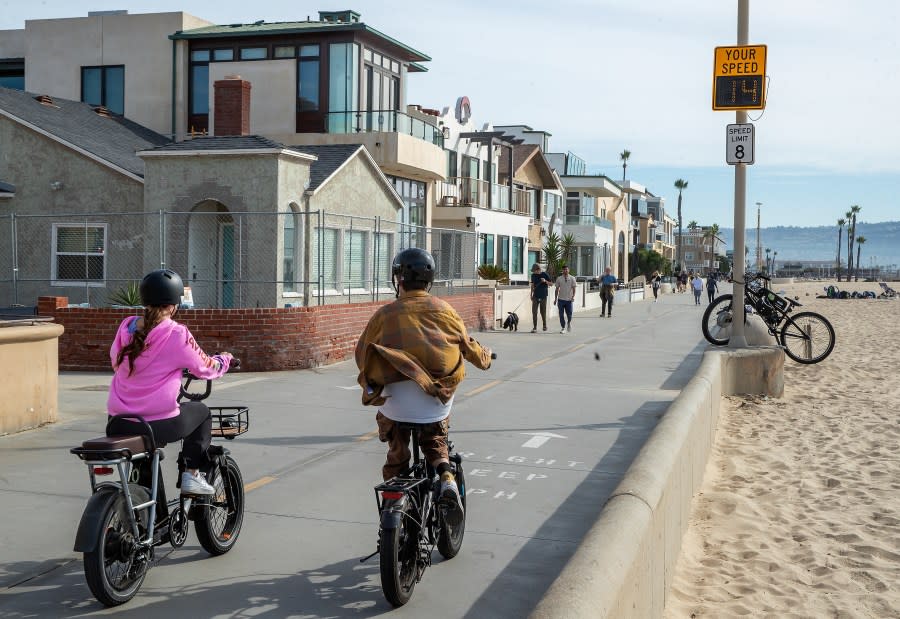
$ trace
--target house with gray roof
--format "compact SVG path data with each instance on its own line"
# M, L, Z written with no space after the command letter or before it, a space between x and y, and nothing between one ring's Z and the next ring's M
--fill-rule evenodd
M15 303L33 304L39 295L69 296L71 302L105 305L112 293L162 265L178 270L191 288L195 307L277 307L310 302L311 297L345 299L344 292L368 297L374 287L391 282L384 266L398 242L393 224L403 203L363 145L289 147L265 137L249 135L211 136L176 142L97 106L0 87L0 282L0 306Z

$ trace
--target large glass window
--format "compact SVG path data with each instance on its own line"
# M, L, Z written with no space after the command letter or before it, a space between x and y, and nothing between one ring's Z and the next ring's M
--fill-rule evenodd
M359 76L358 77L359 57L359 45L352 43L334 43L329 45L329 89L328 93L329 109L329 132L345 133L350 130L352 123L352 115L347 113L357 109Z
M512 240L512 264L510 273L523 273L524 271L523 265L525 241L522 237L514 237Z
M114 113L124 115L124 65L112 66L81 67L81 101L93 105L100 105L104 106Z
M311 276L314 283L314 287L318 287L318 281L321 274L324 280L324 289L337 289L337 269L339 258L337 253L338 247L338 230L330 228L317 228L313 240L313 244ZM319 262L321 250L322 269L320 270Z
M300 49L300 56L298 62L298 110L302 112L307 111L318 111L320 102L320 58L318 45L303 45Z
M73 283L98 282L105 279L106 245L106 224L84 224L80 225L62 224L54 224L52 229L53 245L52 279L57 283Z
M284 220L283 231L283 269L282 280L284 292L297 292L296 283L296 232L295 220L297 215L293 214L283 215Z
M509 272L510 260L510 237L505 235L498 235L499 244L499 266L505 271Z
M343 247L343 278L344 288L355 289L365 288L367 245L367 232L361 231L345 231Z
M20 90L24 90L25 85L24 60L10 59L12 60L0 60L0 87Z
M213 50L212 54L212 60L217 62L228 61L232 61L234 58L234 50L230 48L224 48L222 49L217 49Z
M376 233L375 236L377 261L374 269L378 288L385 288L391 286L391 264L394 256L393 245L393 234L389 233Z
M266 59L268 55L268 51L266 47L252 47L248 48L244 48L240 49L240 60L262 60Z
M403 209L401 215L401 223L417 226L425 226L426 188L425 183L404 178L388 176L388 178L393 184L395 189L403 201Z
M495 238L493 234L483 233L479 235L479 246L480 264L485 265L492 265L496 263L495 250L494 244Z

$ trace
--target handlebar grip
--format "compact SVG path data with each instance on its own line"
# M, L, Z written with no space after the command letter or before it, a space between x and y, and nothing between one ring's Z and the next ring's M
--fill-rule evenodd
M235 369L240 369L241 364L241 360L240 359L236 357L232 357L229 367L230 370Z
M492 351L490 359L491 358L493 360L497 359L497 353Z

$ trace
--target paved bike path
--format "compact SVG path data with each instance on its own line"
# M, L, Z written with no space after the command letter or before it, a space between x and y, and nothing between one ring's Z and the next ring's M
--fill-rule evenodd
M377 557L361 564L358 559L375 550L377 523L373 486L377 481L385 447L374 438L374 410L360 407L353 362L306 371L228 375L215 386L209 404L248 404L252 410L250 433L228 444L241 466L248 489L244 527L235 550L220 558L207 558L191 532L185 548L170 552L150 571L139 595L126 606L109 612L95 602L85 584L79 555L71 551L75 530L90 491L85 467L67 449L102 432L107 374L67 374L61 377L60 423L0 439L0 501L4 506L4 526L0 532L0 616L117 614L125 617L180 616L369 617L388 613L415 618L426 612L449 617L521 617L532 609L567 561L661 415L693 374L705 347L699 327L701 310L688 295L668 295L660 300L618 305L613 319L600 319L595 311L576 314L573 334L559 335L558 328L539 334L494 332L477 335L500 355L488 373L470 367L453 408L451 438L466 458L469 507L465 540L459 557L444 563L437 553L408 606L393 612L380 592ZM173 482L174 449L168 448L166 482Z

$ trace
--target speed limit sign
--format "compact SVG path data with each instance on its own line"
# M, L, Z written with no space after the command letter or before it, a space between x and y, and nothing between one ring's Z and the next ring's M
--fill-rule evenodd
M728 165L745 164L754 164L754 146L755 140L754 125L750 123L744 123L742 124L731 124L727 125L726 139L726 160Z

